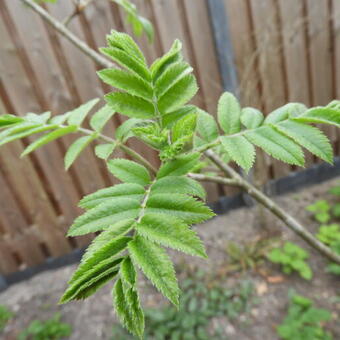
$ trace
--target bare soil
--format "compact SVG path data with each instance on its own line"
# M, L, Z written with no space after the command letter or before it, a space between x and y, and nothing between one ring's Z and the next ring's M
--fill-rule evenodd
M197 228L207 247L209 259L205 261L176 253L170 253L181 273L180 280L185 276L182 269L199 268L208 272L218 272L222 285L233 287L246 278L253 281L259 301L244 318L248 321L244 323L229 322L226 318L223 323L226 339L239 340L273 340L278 339L274 328L284 319L288 302L288 292L292 287L298 293L315 300L317 306L331 310L333 315L332 321L326 327L333 333L334 339L340 339L340 304L333 301L335 296L340 296L340 278L326 273L324 269L328 262L296 236L275 218L267 214L265 216L266 224L260 219L257 208L243 208L215 218ZM60 306L56 304L65 289L68 280L77 265L73 265L55 270L41 273L29 280L13 285L0 294L0 303L9 307L16 315L0 335L1 339L14 339L34 319L44 320L53 316L56 311L61 312L63 321L72 324L73 332L69 339L80 340L111 339L111 331L115 318L111 303L110 284L105 287L94 296L83 302L75 302ZM250 271L246 273L231 273L227 271L229 260L225 248L228 241L245 242L253 240L258 236L265 237L279 236L285 240L290 240L310 250L311 257L309 261L314 273L312 281L303 280L298 275L284 276L277 266L268 264L259 271ZM317 230L318 224L312 220L310 215L304 208L318 199L335 199L326 192L330 187L339 182L338 178L297 192L275 198L284 208L297 218L313 233ZM140 284L144 307L154 307L164 303L164 299L143 279Z

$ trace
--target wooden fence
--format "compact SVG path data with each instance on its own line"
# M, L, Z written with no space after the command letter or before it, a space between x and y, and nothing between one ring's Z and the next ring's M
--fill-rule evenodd
M267 112L289 101L301 101L309 105L324 104L339 95L340 73L336 63L340 61L340 2L335 0L210 0L210 7L214 1L223 2L230 33L237 71L240 97L244 105L252 105ZM114 179L107 173L102 162L96 161L91 150L85 152L67 174L63 169L63 153L73 138L69 138L54 143L23 159L17 158L30 139L13 143L0 149L0 274L8 274L43 262L46 258L59 256L88 243L90 237L65 238L65 231L80 212L76 207L81 196L113 183ZM35 14L18 0L0 0L0 113L14 113L19 115L29 112L40 112L51 110L55 113L62 113L91 98L101 96L110 90L95 76L96 65L67 41L56 33ZM168 49L175 38L183 40L185 56L194 68L200 87L195 103L215 115L217 101L223 87L214 38L220 33L212 29L208 0L135 0L139 10L154 23L156 34L155 42L151 46L144 38L138 39L149 61L153 60ZM105 34L113 28L123 31L131 32L124 20L124 14L110 0L97 0L70 23L70 29L94 48L105 45ZM263 179L287 175L293 169L263 157L262 167ZM61 0L55 5L48 6L48 11L61 21L72 11L72 0ZM210 184L207 188L211 202L227 193L224 189ZM132 145L149 157L150 161L157 162L155 155L135 141ZM328 129L334 145L339 150L339 136L334 130ZM116 117L109 128L114 128L121 121ZM309 156L309 163L314 162L313 158Z

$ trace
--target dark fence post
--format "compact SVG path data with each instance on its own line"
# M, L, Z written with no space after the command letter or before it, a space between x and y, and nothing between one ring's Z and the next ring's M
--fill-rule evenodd
M210 15L211 27L212 25L216 49L218 57L219 68L221 73L223 85L224 90L234 93L239 98L238 87L238 82L236 68L234 61L234 57L232 44L229 30L228 21L224 4L224 0L208 0L207 2Z

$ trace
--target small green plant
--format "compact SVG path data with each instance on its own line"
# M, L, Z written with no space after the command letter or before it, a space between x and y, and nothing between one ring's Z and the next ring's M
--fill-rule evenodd
M320 226L319 230L316 236L319 240L325 244L330 245L334 244L335 243L340 242L340 225L338 224L332 224L330 225L324 225Z
M191 340L225 339L225 336L220 329L211 330L210 323L212 318L225 316L230 320L235 320L240 314L247 313L253 302L253 284L249 281L243 281L238 288L225 288L216 283L210 283L205 280L206 273L202 272L198 272L194 277L188 278L183 281L182 286L184 292L182 296L179 310L169 305L162 308L145 309L145 314L146 320L145 339L168 340L166 339ZM131 339L124 329L117 325L113 327L113 340L122 340Z
M336 275L340 275L340 265L339 265L335 263L331 263L327 265L326 270L328 272ZM331 245L331 248L335 253L340 254L340 241L338 242L336 242Z
M5 306L4 305L0 305L0 332L2 332L9 320L13 318L14 314Z
M230 264L229 269L232 271L245 271L250 269L254 269L261 265L269 252L274 246L275 239L258 239L253 241L247 242L242 244L234 242L230 242L227 244L226 251L230 259Z
M315 204L310 205L305 209L315 214L314 215L315 220L321 223L327 223L329 222L331 218L331 214L330 213L331 207L329 203L325 200L319 200L314 203Z
M333 340L332 335L323 328L322 323L331 319L331 313L327 310L313 307L313 301L302 296L298 295L294 295L291 299L287 315L282 324L277 327L277 332L281 339L288 340Z
M28 339L33 340L57 340L66 337L70 336L72 332L72 328L69 324L61 322L61 317L60 313L56 313L52 318L46 321L35 320L31 322L27 329L22 332L19 336L18 340L24 340Z
M306 261L310 255L305 250L295 244L289 242L285 242L284 246L280 248L276 248L272 249L268 255L268 259L274 263L282 264L283 272L287 274L290 274L295 271L299 273L302 278L309 280L312 278L312 271L310 267Z

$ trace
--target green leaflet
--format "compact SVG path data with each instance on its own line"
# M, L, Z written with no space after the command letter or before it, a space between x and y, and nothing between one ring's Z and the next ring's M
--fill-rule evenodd
M264 126L254 130L247 131L243 134L250 142L256 145L261 148L267 153L273 157L280 160L290 164L303 166L304 162L304 156L302 151L300 147L290 139L278 132L270 126Z
M145 66L146 66L146 62L145 58L143 54L136 43L135 42L128 34L112 30L110 35L107 36L107 41L109 46L113 48L117 48L122 50L129 54L130 58L135 58Z
M47 111L49 112L47 112L40 114L31 113L27 113L25 119L26 117L26 120L33 123L42 124L46 124L50 118L51 116L51 112Z
M95 147L95 153L98 158L106 160L109 158L114 151L117 146L117 143L109 143L105 144L100 144Z
M111 68L112 69L105 69L97 72L97 73L101 80L111 86L125 91L129 94L135 96L151 101L152 101L153 97L153 92L152 88L149 83L148 83L140 77L136 75L127 72L119 69L115 69Z
M205 189L201 185L201 184L194 180L190 178L182 176L167 176L158 180L152 185L151 189L151 193L170 193L187 194L192 196L196 196L204 199L206 195Z
M141 98L125 93L119 92L116 92L105 95L105 99L110 107L114 110L120 113L129 117L146 119L153 118L155 114L153 105L149 102Z
M219 135L218 127L214 118L209 114L201 110L199 110L198 118L197 123L197 131L201 138L206 142L211 142L217 139Z
M142 198L145 193L144 187L138 184L134 183L121 183L123 184L118 184L111 187L101 189L94 193L88 195L83 198L79 203L79 207L86 209L90 209L95 207L104 202L113 198L121 199L122 198L128 198L138 200Z
M282 122L274 126L273 127L282 133L288 136L315 155L320 158L331 164L333 163L333 152L332 147L328 139L322 132L322 131L312 126L288 120L289 121Z
M161 119L162 121L162 125L169 128L172 127L175 122L187 115L193 113L197 111L197 109L195 106L191 105L186 105L177 110L170 112L166 114L162 115Z
M180 156L173 160L169 161L162 165L157 174L157 179L168 176L179 176L187 174L189 172L196 166L200 156L198 153L194 153L192 154L191 154Z
M80 126L93 107L99 102L98 98L91 100L75 109L71 111L67 114L69 115L67 121L69 125L75 125Z
M121 278L124 283L129 285L132 287L134 287L136 285L137 275L136 271L130 257L127 256L122 262L121 265L120 270L120 274Z
M241 116L241 123L248 129L253 129L258 127L263 123L264 117L262 113L258 110L254 108L250 107L247 107L242 109Z
M133 334L141 339L143 335L144 329L144 315L140 305L137 293L133 289L129 288L125 288L123 284L121 279L118 279L114 287L113 294L113 302L115 310L119 319L126 328Z
M161 245L175 249L191 255L207 258L204 247L201 240L197 236L195 232L189 228L190 227L180 220L173 217L170 220L168 216L162 214L146 213L143 217L141 221L136 227L139 235L141 235L150 240Z
M99 132L103 129L106 124L112 117L115 113L112 109L112 108L107 105L105 105L91 117L90 122L90 124L91 128L98 132Z
M137 59L133 58L131 58L129 54L122 50L117 48L100 48L100 51L107 56L111 58L114 62L130 71L144 79L149 80L151 80L151 75L149 71L146 66Z
M134 264L138 266L150 281L155 285L157 289L175 305L178 306L179 302L179 290L172 262L171 261L166 253L162 248L141 236L137 234L133 241L129 242L128 247L129 252Z
M105 230L115 223L124 219L137 218L140 207L140 203L137 199L123 198L119 200L113 198L111 202L110 198L77 218L69 229L68 236L77 236L86 234L91 232L95 232L101 230Z
M161 96L158 101L158 105L159 111L163 114L168 113L177 109L192 99L198 90L198 88L195 77L190 74L185 76L178 81Z
M116 139L117 139L121 141L126 141L129 137L133 136L133 135L132 129L139 123L143 122L143 121L139 119L132 118L130 119L129 119L124 122L116 129L115 134Z
M147 169L143 166L135 162L124 159L120 159L116 158L116 159L108 161L107 163L109 171L117 178L124 182L131 183L135 183L144 186L149 184L151 180L150 175Z
M116 238L112 239L102 247L95 250L90 254L82 259L80 264L78 268L69 281L70 285L71 284L77 281L85 275L87 275L87 272L103 261L115 257L115 260L119 259L116 256L125 249L132 238L126 236L116 237Z
M275 110L269 114L266 118L264 122L266 124L275 124L291 117L295 117L301 115L307 109L305 105L300 103L289 103Z
M171 218L176 217L180 219L184 222L188 224L200 223L216 215L205 205L201 202L189 196L180 194L151 194L147 202L146 209L147 213L151 213L164 214Z
M191 137L193 134L195 130L196 126L196 121L197 117L196 114L192 113L185 116L177 121L174 125L172 129L172 141L175 142L179 140L184 137Z
M95 265L90 269L85 272L76 280L69 282L69 286L63 295L59 303L64 303L68 302L72 300L77 300L84 299L92 295L100 288L109 281L113 279L118 273L119 269L118 265L121 259L115 259L111 257Z
M236 133L240 132L241 128L241 123L240 119L241 115L241 108L239 103L235 96L232 93L226 92L219 99L217 111L218 111L218 120L219 124L223 130L227 135Z
M98 235L91 243L86 250L82 258L82 262L84 262L88 259L92 257L95 253L104 247L114 239L125 235L132 229L135 222L135 219L127 219L118 222L109 227L109 228Z
M20 117L13 115L9 114L5 114L0 116L0 128L8 127L8 126L19 123L24 121L24 119Z
M337 109L329 107L317 107L306 110L302 115L301 115L293 119L295 120L295 121L303 123L321 123L334 125L338 127L340 127L340 116L339 109Z
M180 61L169 65L169 66L162 74L157 80L155 86L156 96L159 98L165 93L174 85L185 76L192 72L193 70L186 62Z
M78 138L68 149L64 159L65 165L65 169L67 170L73 163L80 154L95 138L95 136L85 136Z
M255 160L255 148L245 137L241 136L222 136L221 139L222 146L223 146L232 160L233 160L240 166L248 172L251 168Z
M178 40L176 39L173 44L169 51L164 55L156 60L151 66L150 71L151 69L152 77L153 81L156 82L158 78L166 69L171 64L181 60L182 58L180 52L182 48L182 43Z
M43 132L55 129L59 126L55 125L51 125L43 126L34 124L34 125L30 124L30 127L26 126L27 128L22 127L20 128L15 128L15 126L11 127L8 129L3 131L0 135L0 146L13 141L42 132ZM19 132L15 132L15 131L20 130Z
M135 5L129 1L127 0L113 0L111 1L115 2L121 6L126 11L127 17L128 22L131 24L133 31L136 36L140 36L143 32L143 30L146 34L148 38L150 43L153 41L154 36L154 32L153 27L150 21L145 18L138 15L137 9Z
M73 125L57 129L50 133L46 134L35 141L28 146L21 155L22 157L26 155L44 145L61 137L70 133L77 131L77 126Z

